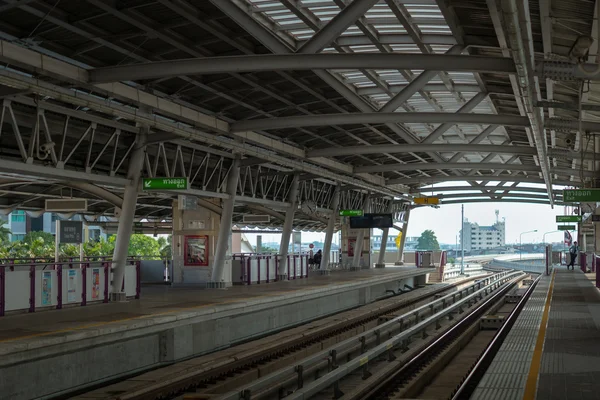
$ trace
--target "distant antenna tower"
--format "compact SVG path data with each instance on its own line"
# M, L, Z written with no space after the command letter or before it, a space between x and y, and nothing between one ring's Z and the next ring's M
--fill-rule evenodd
M499 221L499 210L495 210L496 219L496 223L500 222Z

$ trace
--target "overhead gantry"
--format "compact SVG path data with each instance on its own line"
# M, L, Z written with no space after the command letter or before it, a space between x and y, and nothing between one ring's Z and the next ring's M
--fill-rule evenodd
M272 221L261 225L332 232L337 226L330 217L339 208L361 207L370 198L372 208L385 212L391 204L408 204L412 195L436 190L444 204L475 201L513 201L561 205L560 188L596 185L600 147L597 96L596 44L582 50L583 36L597 37L594 2L578 1L576 7L565 9L556 1L489 0L480 4L464 2L393 0L326 0L315 2L235 0L188 1L160 0L146 4L64 0L59 3L6 1L0 4L0 94L2 98L0 172L3 178L0 210L5 213L18 208L34 212L43 209L43 199L66 194L92 199L88 217L120 215L121 226L142 219L161 221L170 219L175 196L197 196L199 205L224 220L224 227L243 223L243 214L271 214ZM141 177L187 177L190 187L179 191L143 192L138 185ZM226 253L225 234L215 236L218 263ZM313 202L317 211L305 213L299 205ZM432 186L445 182L461 182L455 185Z

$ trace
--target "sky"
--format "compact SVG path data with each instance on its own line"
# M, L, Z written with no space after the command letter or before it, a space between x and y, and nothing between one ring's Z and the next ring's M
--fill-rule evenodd
M497 202L495 203L465 203L465 220L485 226L491 225L496 221L495 210L499 210L499 219L505 218L506 224L506 244L518 243L520 234L527 231L537 230L537 232L522 234L522 243L541 243L545 237L546 242L561 242L563 237L563 232L556 232L557 226L555 216L560 215L572 215L571 210L561 206L556 206L552 209L549 205L520 203ZM422 207L412 210L408 230L408 236L420 236L423 231L430 229L435 232L439 243L452 244L456 243L461 225L461 204L452 204L450 205L441 205L437 208L429 207ZM324 240L324 233L302 233L303 243ZM280 235L263 235L263 242L280 242ZM248 238L251 243L255 244L257 235L249 234ZM530 184L526 187L544 188L544 185ZM389 234L394 235L398 232L392 229ZM451 186L446 183L434 186ZM335 242L338 235L334 235ZM495 182L489 185L496 185ZM376 230L375 234L380 234Z
M495 221L495 210L499 210L499 219L506 218L506 243L518 243L520 233L537 229L537 232L522 235L523 243L537 243L542 242L544 233L549 232L545 238L547 242L555 242L562 241L563 232L551 232L557 230L556 215L568 215L568 211L562 206L555 206L553 210L549 205L536 204L506 203L500 202L496 203L465 203L465 218L470 222L475 222L481 225L492 225ZM419 236L423 231L430 229L434 231L440 243L454 244L460 229L461 219L461 205L456 203L451 205L442 205L438 208L423 207L412 210L408 230L408 236ZM302 237L302 242L324 241L324 233L317 233L303 232ZM276 242L280 241L280 235L263 235L262 242ZM252 244L256 243L256 234L248 234L247 237ZM390 234L396 235L396 230L391 230ZM333 236L337 242L337 235Z

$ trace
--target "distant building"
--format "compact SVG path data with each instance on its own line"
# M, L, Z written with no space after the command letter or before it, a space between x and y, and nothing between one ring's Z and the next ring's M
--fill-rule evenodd
M11 242L23 240L26 234L30 232L38 232L43 231L55 235L56 231L56 220L62 219L55 213L45 213L37 217L30 216L29 214L22 210L16 210L8 215L8 221L4 226L11 230L10 240ZM99 240L102 236L105 240L107 235L102 232L100 227L88 225L88 236L89 240ZM81 220L81 216L77 215L72 218L72 220Z
M390 234L387 239L386 248L386 252L397 251L396 242L396 235ZM412 250L416 249L417 244L418 240L418 237L407 237L405 243L404 251ZM372 241L372 247L374 251L378 251L381 247L382 235L374 235L371 237Z
M464 226L464 250L469 253L504 247L506 243L505 238L506 232L504 219L500 222L498 218L499 213L496 209L496 223L491 226L481 226L476 223L472 223L465 219ZM462 232L459 232L459 241L463 238Z

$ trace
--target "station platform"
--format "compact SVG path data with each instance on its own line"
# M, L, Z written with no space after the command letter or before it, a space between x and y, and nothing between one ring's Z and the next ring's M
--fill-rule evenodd
M12 399L27 399L59 395L75 388L82 388L217 350L312 320L366 304L389 295L389 291L425 283L426 275L436 269L405 267L334 272L330 275L313 275L308 279L301 279L248 286L235 286L222 290L211 290L162 286L143 287L142 298L124 303L112 303L27 314L5 316L0 321L0 385L2 396Z
M543 276L519 316L471 398L484 400L537 399L600 399L600 392L600 292L594 285L595 274L585 274L579 270L569 271L562 266L555 268L551 276Z

